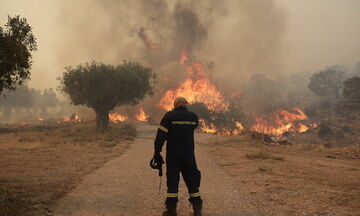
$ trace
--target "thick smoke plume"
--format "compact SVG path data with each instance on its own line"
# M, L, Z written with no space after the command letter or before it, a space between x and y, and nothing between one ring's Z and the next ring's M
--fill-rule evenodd
M103 1L79 1L73 2L61 1L61 11L58 18L61 30L64 35L64 39L60 56L64 60L64 64L74 64L91 59L115 63L125 59L131 59L154 65L156 69L160 74L166 65L177 61L181 48L185 45L189 52L195 57L214 61L217 67L215 73L220 76L224 77L236 75L236 80L243 80L256 73L265 73L271 76L275 76L281 72L281 66L280 62L282 41L285 29L285 17L282 10L278 8L275 2L271 0L257 1L194 1L190 0L184 1L147 0L129 1L122 1L107 0ZM145 34L152 43L160 45L158 51L149 50L138 37Z
M174 0L168 1L160 0L117 1L113 0L95 1L84 0L80 1L61 1L61 10L58 19L64 40L58 56L64 61L62 66L78 64L85 61L93 60L116 64L124 59L138 61L153 68L160 75L159 90L175 87L185 76L183 67L179 67L178 60L182 50L186 50L190 59L202 61L218 84L220 90L229 91L234 89L241 90L245 88L245 84L253 74L264 74L268 77L275 78L282 73L281 56L282 41L285 30L285 16L274 0L254 1L250 0L238 1L234 0L216 1ZM161 81L166 78L171 81L166 83Z

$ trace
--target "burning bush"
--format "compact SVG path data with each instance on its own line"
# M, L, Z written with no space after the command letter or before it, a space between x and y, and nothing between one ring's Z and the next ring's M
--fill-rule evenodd
M204 103L195 103L190 105L189 104L189 109L194 112L197 113L200 119L200 131L207 133L212 133L222 135L238 135L242 134L245 130L241 122L244 118L244 115L241 109L237 108L234 106L229 106L229 109L221 112L213 111L208 109Z
M316 127L316 124L307 123L308 118L306 114L299 108L294 108L290 111L286 110L278 110L262 116L255 118L255 122L252 129L260 133L272 135L278 137L282 137L289 133L293 134L306 132L309 128Z

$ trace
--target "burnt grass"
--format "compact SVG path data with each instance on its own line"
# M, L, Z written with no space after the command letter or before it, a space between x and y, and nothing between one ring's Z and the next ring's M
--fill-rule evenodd
M136 135L136 130L132 125L128 124L111 125L110 130L103 132L97 132L95 129L95 122L83 122L79 123L64 123L60 124L52 123L41 125L18 126L4 125L0 127L0 216L13 216L44 215L48 213L48 207L55 201L74 188L83 176L100 167L109 160L122 154L128 147Z

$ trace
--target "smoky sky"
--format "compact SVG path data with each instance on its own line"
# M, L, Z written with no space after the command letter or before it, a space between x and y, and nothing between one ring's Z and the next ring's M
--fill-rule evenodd
M243 83L247 82L253 74L263 74L275 78L284 74L294 73L303 70L319 70L328 65L340 63L355 63L360 55L360 31L358 27L360 4L355 0L342 1L330 0L296 0L292 1L282 0L226 0L222 1L210 0L197 1L193 0L121 0L102 0L54 1L36 0L32 1L18 0L0 0L0 24L5 24L7 15L19 14L28 18L38 39L39 49L35 54L32 80L29 85L40 88L54 87L58 84L56 78L64 71L64 67L94 60L112 64L121 63L124 59L136 61L150 66L161 75L178 75L180 80L184 70L177 63L180 51L185 46L190 53L191 59L212 64L210 73L218 80L242 88ZM142 27L151 42L160 45L156 50L149 50L137 34Z
M59 6L60 13L57 18L60 31L64 36L63 46L58 50L58 58L71 65L93 60L116 64L124 59L137 61L150 66L161 75L176 76L182 74L182 68L178 67L177 62L181 49L186 49L191 59L204 62L212 62L214 65L212 73L216 76L226 80L230 76L233 83L248 79L254 73L266 73L270 76L275 76L283 72L281 57L282 43L286 28L286 17L283 10L273 0L259 1L246 0L242 1L204 1L186 0L180 1L150 0L122 1L106 0L104 1L62 1ZM152 50L145 46L143 40L144 36L159 48Z

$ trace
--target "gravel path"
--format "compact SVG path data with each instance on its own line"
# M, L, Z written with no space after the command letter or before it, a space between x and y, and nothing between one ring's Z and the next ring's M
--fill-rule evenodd
M121 156L110 161L94 172L86 176L76 188L60 200L51 208L54 212L54 216L128 216L133 215L160 216L164 208L164 199L166 195L166 177L164 176L162 180L162 189L160 194L158 194L158 188L160 180L156 171L149 168L149 161L153 152L153 138L157 127L146 125L139 125L138 130L139 136L127 151ZM202 173L202 184L200 189L204 202L204 216L240 216L263 215L256 211L247 195L237 190L234 184L234 179L217 166L207 154L201 146L197 145L196 149L197 161L199 168ZM191 215L191 209L187 199L187 191L181 179L179 194L178 216L187 216ZM201 134L197 134L195 139L199 142L206 142L207 139L211 139L211 135Z

